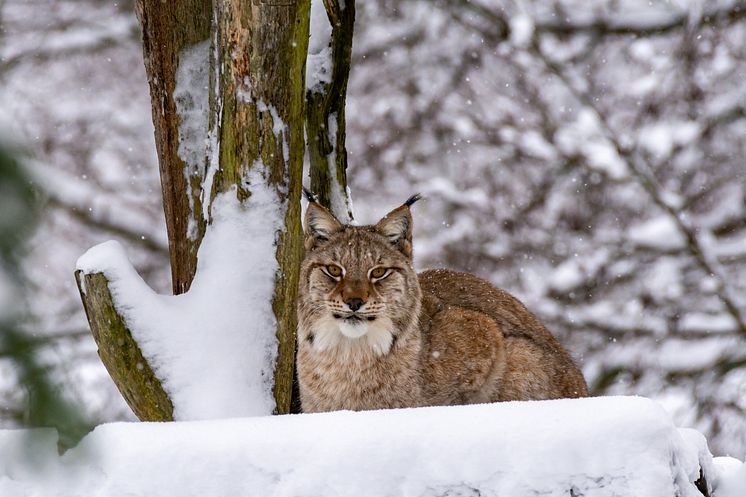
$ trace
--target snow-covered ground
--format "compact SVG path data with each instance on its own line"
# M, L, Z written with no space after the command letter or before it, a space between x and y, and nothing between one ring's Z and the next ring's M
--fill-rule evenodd
M719 497L746 496L746 471L742 462L731 458L713 461L702 436L692 430L677 429L666 412L652 400L636 397L598 398L362 412L349 412L168 423L113 423L99 426L76 447L58 457L54 430L0 432L0 494L4 497L140 497L222 497L228 495L283 496L543 496L573 496L700 497L694 483L702 471Z

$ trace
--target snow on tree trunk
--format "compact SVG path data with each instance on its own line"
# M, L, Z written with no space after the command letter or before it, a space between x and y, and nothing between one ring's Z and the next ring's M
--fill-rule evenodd
M353 32L355 17L355 0L313 0L311 10L311 30L306 73L306 135L310 164L310 187L322 204L329 208L343 222L352 222L353 212L346 178L347 158L345 143L345 102L351 61Z
M297 277L303 250L300 219L300 201L304 147L303 130L303 73L308 43L310 1L288 2L260 2L244 0L217 2L212 66L214 73L211 83L211 117L216 117L210 128L211 161L220 160L217 170L214 162L209 165L206 182L214 170L213 191L223 191L236 185L239 200L249 198L262 181L276 191L276 201L284 204L284 229L279 233L276 256L279 266L272 305L277 321L278 356L275 364L274 391L278 412L289 412L291 402L295 351ZM257 263L247 259L246 264Z
M296 327L295 308L298 268L301 257L300 196L303 150L304 67L308 37L309 2L268 3L235 0L215 3L193 2L187 6L144 0L138 3L138 14L142 22L146 65L149 74L172 263L174 292L179 296L158 296L138 277L118 243L107 243L93 248L79 260L76 274L85 309L106 367L135 413L143 420L196 419L289 412L291 399ZM189 20L190 9L201 21Z
M178 295L189 289L196 268L198 247L205 232L206 223L201 214L201 178L204 174L206 126L207 113L194 113L200 102L206 103L208 92L205 84L209 66L208 50L211 30L212 7L211 0L191 0L180 2L164 2L157 0L137 0L136 10L143 31L143 55L150 88L156 146L158 154L164 209L168 234L173 293ZM200 134L200 121L204 121L203 129Z

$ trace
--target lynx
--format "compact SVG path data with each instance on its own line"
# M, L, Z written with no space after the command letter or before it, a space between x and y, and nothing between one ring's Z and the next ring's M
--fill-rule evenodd
M420 197L416 195L371 226L343 225L307 191L309 203L305 216L305 257L301 265L298 304L298 373L302 411L362 410L588 396L585 379L566 351L537 318L515 298L476 276L444 269L428 270L417 275L412 266L412 219L410 208Z

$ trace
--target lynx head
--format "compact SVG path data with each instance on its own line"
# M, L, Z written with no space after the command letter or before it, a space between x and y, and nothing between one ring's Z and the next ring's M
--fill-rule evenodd
M346 350L369 348L379 355L388 353L395 339L417 324L421 294L417 277L412 265L412 221L410 206L421 197L415 194L401 206L390 212L374 225L360 226L344 225L307 192L309 202L305 217L304 230L306 254L301 266L298 303L299 317L299 339L302 344L308 342L317 350L328 350L340 347Z

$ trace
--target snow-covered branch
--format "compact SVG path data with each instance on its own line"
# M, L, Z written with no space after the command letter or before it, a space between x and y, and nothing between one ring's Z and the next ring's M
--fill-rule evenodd
M725 6L706 7L699 11L681 9L669 4L665 11L659 10L654 12L636 13L615 12L599 13L589 9L582 11L568 12L565 7L559 3L546 9L551 11L528 16L508 11L504 6L496 6L492 3L462 0L450 0L445 2L434 2L438 7L447 9L461 22L479 30L486 30L493 41L506 40L511 36L524 37L527 33L548 34L559 36L588 35L595 37L618 36L629 36L642 37L664 35L673 31L697 27L737 23L746 17L746 3L741 0L727 2Z
M592 112L601 134L608 142L631 175L644 188L656 205L668 214L683 237L689 252L705 273L715 279L718 296L726 310L734 319L740 332L746 336L746 317L734 297L725 272L712 252L707 234L697 232L688 220L687 215L671 198L671 194L662 188L637 149L624 146L605 116L587 93L575 85L560 66L544 54L535 38L531 50L545 65L547 69L561 80L567 89L587 109ZM617 169L618 175L625 177L625 172Z
M0 63L0 78L12 71L20 64L26 62L42 63L49 60L71 57L83 54L89 54L115 46L137 38L137 26L133 18L126 23L113 23L109 26L102 26L97 29L92 29L83 36L78 32L69 33L69 26L60 35L52 38L53 42L43 41L31 48L25 50L1 52Z
M26 161L37 185L41 187L42 193L46 198L48 205L64 210L84 224L93 228L102 230L159 254L168 253L168 244L166 238L159 225L154 225L150 213L141 212L139 208L117 199L112 200L110 196L86 182L48 166L39 161Z
M306 73L306 134L307 148L310 164L310 186L321 203L330 208L339 219L346 223L353 221L352 203L347 183L346 119L345 114L347 87L352 56L352 43L355 18L355 0L316 0L312 0L311 12L310 37Z
M639 15L631 14L625 15L611 14L601 17L593 14L580 16L575 19L573 14L567 15L565 19L560 20L546 19L537 19L534 23L535 29L540 32L562 35L589 34L596 36L612 36L627 35L639 37L661 35L675 30L694 27L734 23L746 18L746 2L739 0L728 3L730 5L705 8L700 12L692 12L669 6L672 12L664 12L657 15Z

